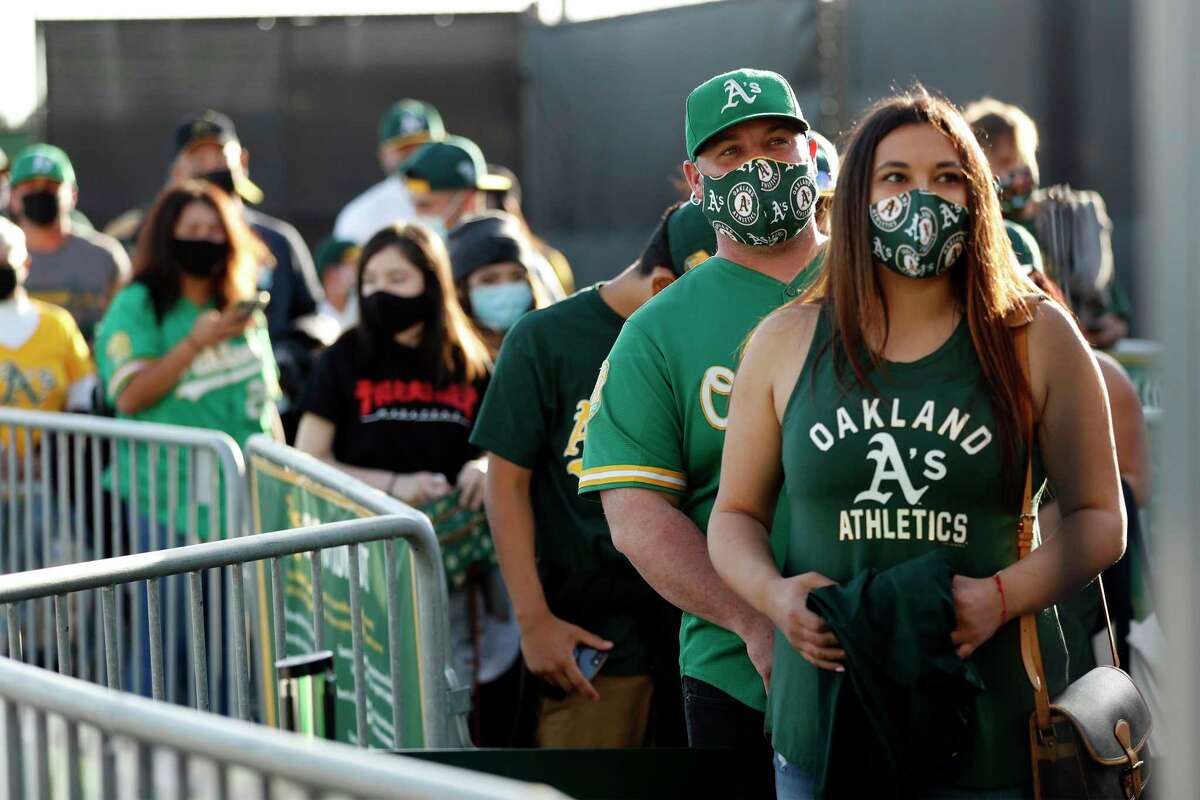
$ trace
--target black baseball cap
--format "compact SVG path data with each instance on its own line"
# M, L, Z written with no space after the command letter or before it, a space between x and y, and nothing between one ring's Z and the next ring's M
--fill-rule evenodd
M223 146L227 143L239 141L232 118L214 110L208 109L197 114L188 116L179 123L175 132L174 143L177 154L185 151L198 144L212 142Z

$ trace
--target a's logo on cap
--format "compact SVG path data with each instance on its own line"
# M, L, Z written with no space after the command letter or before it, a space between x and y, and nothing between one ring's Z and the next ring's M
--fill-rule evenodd
M759 212L759 205L757 195L750 183L742 182L735 185L730 191L727 202L727 209L735 221L743 225L751 225L757 220Z
M474 183L476 177L474 167L472 163L468 161L460 161L457 166L457 170L462 178L466 181Z
M726 104L721 108L721 113L737 107L743 102L753 105L761 91L761 86L756 82L749 82L746 89L733 77L724 81L723 88L726 93Z
M50 173L54 172L54 164L51 159L43 155L37 155L32 162L32 171L39 174Z
M400 116L399 123L399 129L402 134L410 134L418 132L424 129L423 120L415 114L409 113L404 113Z

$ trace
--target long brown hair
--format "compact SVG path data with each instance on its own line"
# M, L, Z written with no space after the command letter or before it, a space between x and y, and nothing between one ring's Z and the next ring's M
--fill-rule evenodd
M148 287L158 322L175 304L181 295L181 270L174 257L173 239L176 225L185 208L192 203L202 203L214 210L219 218L230 246L228 259L213 275L214 301L217 309L224 309L230 302L252 296L257 282L257 271L262 266L274 263L270 253L241 217L224 193L206 181L188 180L168 187L160 193L141 228L132 265L134 280Z
M362 283L366 265L379 252L393 246L423 274L426 290L439 312L423 329L417 349L422 359L435 374L434 382L440 388L459 381L473 382L484 377L490 372L491 360L487 348L459 303L452 276L449 256L440 238L423 225L398 223L380 230L365 244L359 257L357 292L359 308L363 308ZM356 331L368 360L374 358L381 333L372 329L366 317L360 313L360 320Z
M1010 246L1004 228L988 162L965 120L953 105L920 87L879 101L864 114L853 133L844 156L832 208L831 238L823 272L801 302L824 302L830 307L833 330L830 346L839 380L849 371L857 384L874 392L867 369L880 366L889 326L889 310L870 245L869 205L876 146L890 132L905 125L930 124L951 142L964 169L969 215L969 237L965 255L949 272L953 295L964 311L996 419L999 437L1004 444L1004 473L1008 484L1015 482L1020 451L1029 434L1025 415L1032 397L1007 321L1011 314L1027 318L1031 311L1025 297L1030 291L1011 264ZM885 338L877 352L867 345L865 330L882 330ZM871 364L863 364L864 350Z

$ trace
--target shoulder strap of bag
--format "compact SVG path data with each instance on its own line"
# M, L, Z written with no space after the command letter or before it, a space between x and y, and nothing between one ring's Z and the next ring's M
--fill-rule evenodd
M1027 676L1033 688L1035 697L1035 711L1038 728L1044 731L1050 730L1050 701L1041 654L1035 614L1025 614L1020 619L1020 639L1022 659ZM1017 540L1019 560L1027 557L1031 551L1035 518L1032 507L1034 439L1034 416L1032 401L1026 404L1025 419L1027 434L1027 461L1021 513L1018 523ZM1014 336L1018 358L1027 383L1031 387L1028 356L1028 324L1016 329ZM1098 575L1097 580L1100 593L1114 666L1120 667L1116 646L1115 635L1107 605L1102 579Z

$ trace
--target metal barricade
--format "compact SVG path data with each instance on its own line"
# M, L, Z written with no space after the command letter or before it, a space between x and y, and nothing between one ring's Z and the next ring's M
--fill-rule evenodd
M299 554L321 554L343 548L350 574L349 601L352 610L361 608L359 568L362 545L382 541L386 556L386 575L399 576L397 548L401 539L408 542L422 576L436 565L436 541L426 518L411 509L405 513L296 529L11 574L0 578L0 601L8 622L8 649L19 661L23 643L19 603L53 598L59 673L74 675L71 643L73 594L89 590L100 590L107 685L119 690L125 682L116 655L124 648L116 617L115 598L119 587L137 587L146 600L150 679L153 699L164 700L165 662L177 654L165 652L164 643L172 641L173 620L163 620L159 581L183 574L187 580L187 636L192 644L187 666L196 708L209 711L216 678L208 670L207 648L211 640L204 625L206 600L202 577L207 571L225 568L233 628L217 633L231 643L233 714L243 719L253 719L244 566L269 561L271 576L271 605L276 631L282 630L284 585L281 579L281 560ZM445 615L444 594L439 608L436 590L422 606L422 617L431 621L417 679L423 686L444 686L443 660L436 657L436 634L445 628L431 623ZM421 695L428 742L445 743L444 691ZM399 653L401 624L394 580L387 588L387 639L393 653ZM361 730L367 721L366 680L363 658L354 658L356 724ZM351 615L350 625L356 653L360 655L365 637L362 613ZM393 685L400 686L400 662L397 657L389 666ZM269 663L282 654L280 635L275 635L273 653L268 642ZM319 582L313 581L313 594L320 593ZM392 710L399 716L399 703Z
M0 795L13 800L29 797L111 798L250 797L422 798L452 797L464 800L552 800L565 796L550 788L392 755L366 752L337 743L315 740L113 691L0 657L0 751L5 759ZM50 747L36 748L22 732L31 726L51 730Z
M80 415L0 407L0 572L16 572L110 556L163 549L211 538L235 537L244 534L246 513L244 466L238 445L221 431ZM69 642L74 673L87 680L102 680L105 651L98 632L102 629L101 608L90 592L71 597L76 627ZM135 665L148 646L141 638L143 609L130 590L115 593L113 611L119 633L128 624L134 631L126 649L114 654L120 668L131 670L131 690L148 695L144 672ZM24 660L54 669L58 655L49 598L26 608ZM216 632L225 613L214 575L209 576L210 673L227 675L232 662ZM167 586L168 614L172 619L185 602L184 591L174 583ZM175 702L194 702L194 696L167 696ZM184 685L182 680L168 680L168 687ZM175 663L166 666L174 677Z
M338 739L364 746L394 748L471 746L466 717L470 707L469 689L460 685L451 667L446 582L437 540L427 518L405 504L304 453L263 436L253 436L245 446L253 532L396 513L420 520L423 535L398 545L396 555L381 554L382 544L366 544L360 551L361 564L352 561L349 567L326 552L320 560L321 568L291 559L276 567L271 580L286 585L285 608L259 606L259 618L271 620L276 654L296 655L325 650L334 651L337 669L339 706L357 708L353 726L339 722ZM269 659L258 657L267 723L272 724L275 705ZM366 630L388 630L387 642L346 636L365 620ZM358 580L363 581L368 591L359 591Z

